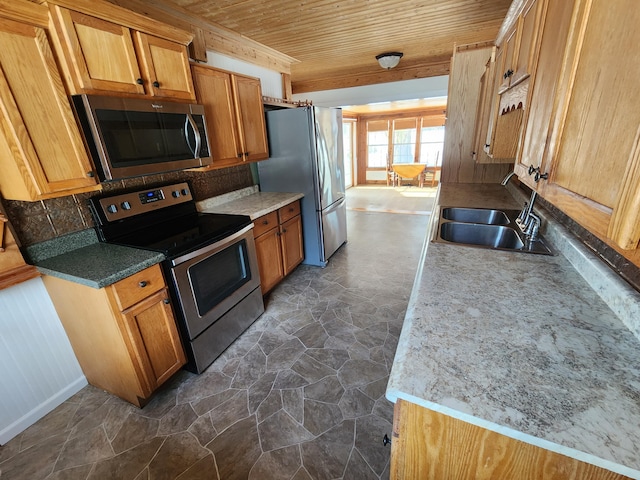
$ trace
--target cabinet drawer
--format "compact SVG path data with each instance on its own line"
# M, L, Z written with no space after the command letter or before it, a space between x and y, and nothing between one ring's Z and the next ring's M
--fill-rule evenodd
M254 239L278 225L278 211L273 211L254 220Z
M112 285L112 288L115 294L118 305L121 311L124 310L147 297L166 286L161 269L159 265L155 265L122 280Z
M300 201L295 201L290 204L283 207L278 210L279 220L280 223L283 223L295 216L300 214Z

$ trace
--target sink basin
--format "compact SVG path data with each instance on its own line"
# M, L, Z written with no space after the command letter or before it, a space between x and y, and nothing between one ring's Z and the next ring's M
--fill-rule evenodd
M474 223L492 225L510 225L510 220L506 214L502 210L487 209L469 208L447 207L448 208L443 208L441 214L444 219L452 221L467 223Z
M440 235L441 239L449 242L470 245L476 245L499 249L521 250L525 246L517 232L512 228L500 225L492 225L473 223L448 222L441 225Z

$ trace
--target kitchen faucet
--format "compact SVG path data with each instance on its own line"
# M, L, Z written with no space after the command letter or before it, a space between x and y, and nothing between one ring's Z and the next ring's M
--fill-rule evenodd
M538 235L541 222L540 217L533 212L533 206L537 197L537 192L533 189L531 195L529 202L525 202L523 207L515 222L530 242L531 241L535 241ZM511 171L505 176L501 182L501 185L506 186L510 179L515 175L515 171Z

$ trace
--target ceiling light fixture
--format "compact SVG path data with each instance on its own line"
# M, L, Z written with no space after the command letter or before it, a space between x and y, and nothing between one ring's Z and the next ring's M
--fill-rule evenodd
M388 52L377 55L375 58L379 63L381 67L388 70L397 66L403 54L402 52Z

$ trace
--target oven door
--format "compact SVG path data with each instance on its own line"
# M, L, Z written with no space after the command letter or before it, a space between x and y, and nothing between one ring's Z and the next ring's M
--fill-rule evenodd
M215 322L260 285L255 246L253 236L253 224L229 237L191 253L171 260L171 273L182 312L188 336L191 341Z

